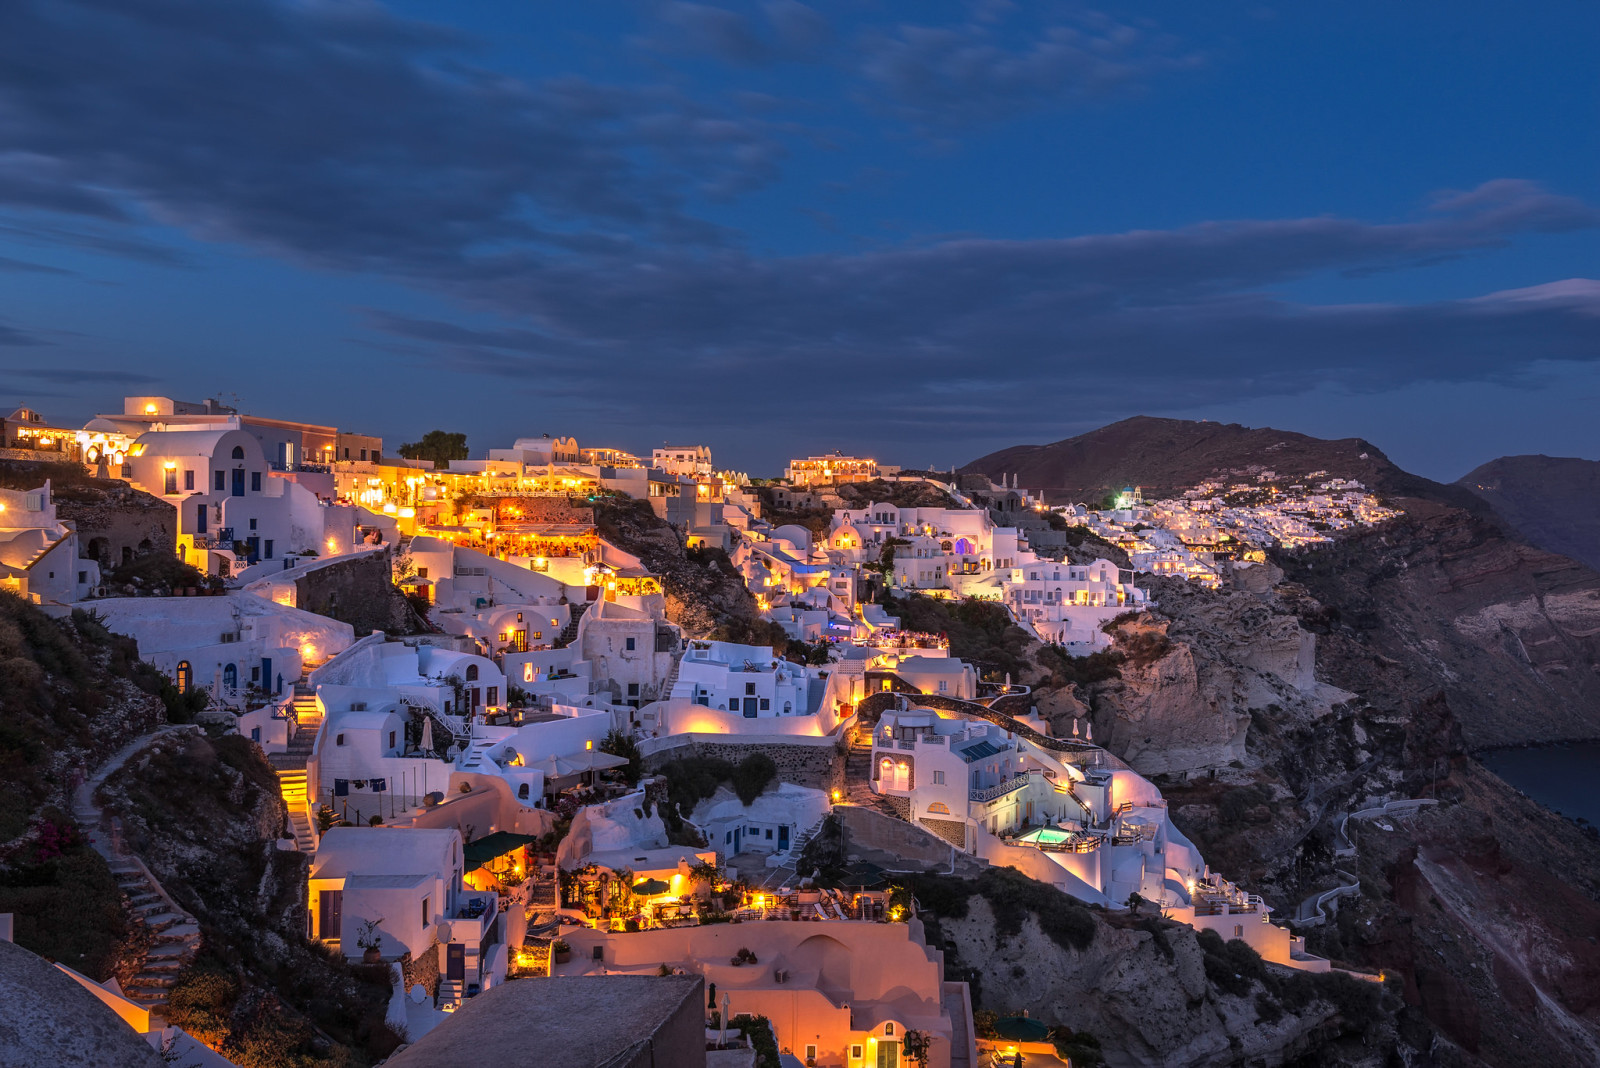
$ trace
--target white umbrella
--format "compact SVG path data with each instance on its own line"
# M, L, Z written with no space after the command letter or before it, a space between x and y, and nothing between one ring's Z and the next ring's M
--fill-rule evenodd
M431 716L424 715L424 724L422 729L420 747L423 752L432 752L434 744L433 742L432 721Z

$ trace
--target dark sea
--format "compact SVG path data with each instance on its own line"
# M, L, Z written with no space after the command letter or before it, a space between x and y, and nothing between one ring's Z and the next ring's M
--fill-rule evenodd
M1495 750L1482 754L1480 758L1486 767L1530 797L1570 818L1582 817L1600 827L1600 790L1595 789L1600 782L1600 743L1578 743L1566 745Z

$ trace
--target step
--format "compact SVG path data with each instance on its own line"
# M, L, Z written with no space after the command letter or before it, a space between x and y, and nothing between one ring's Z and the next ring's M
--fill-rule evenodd
M182 958L189 952L189 946L181 942L170 942L154 945L146 954L146 968L155 967L159 963L163 965L167 962L181 962Z
M187 962L182 955L169 955L158 957L148 954L140 974L155 974L176 973L187 967Z
M155 896L153 900L131 906L133 911L141 918L148 921L159 915L167 914L171 906L163 899Z
M170 972L151 972L147 970L135 975L130 982L130 986L143 989L170 988L177 982L178 978L176 971Z
M170 994L170 989L166 987L131 987L124 990L124 996L142 1004L148 1009L152 1009L156 1005L166 1008Z
M140 917L145 925L159 931L163 931L177 924L183 923L186 918L180 914L169 911L164 902L161 910L145 914Z
M196 923L187 922L175 924L154 932L151 940L157 944L191 944L198 945L200 931Z

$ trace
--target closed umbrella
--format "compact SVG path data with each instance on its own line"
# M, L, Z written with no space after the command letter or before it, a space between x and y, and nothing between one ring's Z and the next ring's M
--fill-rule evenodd
M425 716L421 736L420 748L424 752L432 752L434 747L432 727L432 720L430 716Z

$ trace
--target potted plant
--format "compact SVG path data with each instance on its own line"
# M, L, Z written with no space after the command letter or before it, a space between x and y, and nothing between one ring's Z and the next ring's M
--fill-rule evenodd
M380 920L365 920L361 923L356 940L356 945L364 950L362 959L364 964L375 964L381 962L381 951L382 937L377 930Z
M551 949L555 963L559 964L566 963L571 960L571 946L564 940L558 939L551 943Z

